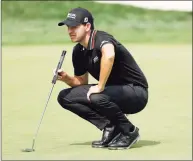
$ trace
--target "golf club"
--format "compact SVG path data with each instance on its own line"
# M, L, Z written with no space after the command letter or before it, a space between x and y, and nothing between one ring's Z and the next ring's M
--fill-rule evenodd
M58 75L58 70L61 69L64 58L66 54L66 51L65 50L63 51L62 52L59 62L55 71L54 78L53 76L52 83L53 85L50 91L45 107L39 123L35 134L33 138L32 148L30 148L22 149L22 152L31 152L35 151L34 147L35 143L35 140L37 136L41 123L43 119L44 114L45 112L50 98L55 84L56 84L56 82Z

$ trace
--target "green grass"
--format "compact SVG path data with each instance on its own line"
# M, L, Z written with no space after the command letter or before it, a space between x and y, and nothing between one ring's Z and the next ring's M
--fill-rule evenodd
M131 52L145 74L149 83L149 101L146 108L141 112L135 115L127 116L133 123L140 128L141 140L130 149L119 151L110 151L107 149L93 149L90 145L92 141L101 137L101 132L92 125L73 114L61 108L56 99L60 90L69 87L63 83L58 82L55 86L36 140L35 147L36 151L32 153L23 153L19 150L23 148L30 148L32 144L32 140L44 108L51 87L52 73L58 62L61 52L64 48L68 51L62 68L72 76L73 72L71 61L71 56L72 46L65 44L57 46L11 46L2 48L2 159L21 160L32 160L39 159L49 160L92 159L98 160L100 159L119 160L123 159L128 160L156 160L165 159L179 160L192 159L192 49L191 45L153 45L131 44L125 44ZM90 83L97 82L91 76Z
M149 10L128 6L124 6L116 4L102 4L90 1L59 1L55 2L51 1L2 1L2 44L7 45L44 44L60 44L70 42L67 32L67 29L62 27L58 27L57 23L65 18L70 9L78 6L86 8L92 12L95 19L95 25L96 29L107 31L115 36L118 40L126 42L135 42L158 43L160 42L165 43L192 43L192 12L161 11L153 10Z

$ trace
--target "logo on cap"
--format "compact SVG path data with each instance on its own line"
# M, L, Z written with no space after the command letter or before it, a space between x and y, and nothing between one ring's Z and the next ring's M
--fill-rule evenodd
M88 17L85 17L84 20L84 22L88 22Z
M72 13L68 13L67 18L70 18L75 19L76 18L76 14Z

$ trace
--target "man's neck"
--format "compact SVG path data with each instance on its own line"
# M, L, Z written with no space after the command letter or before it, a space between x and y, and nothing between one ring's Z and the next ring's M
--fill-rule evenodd
M87 49L88 47L89 39L91 35L91 29L86 35L84 39L79 43Z

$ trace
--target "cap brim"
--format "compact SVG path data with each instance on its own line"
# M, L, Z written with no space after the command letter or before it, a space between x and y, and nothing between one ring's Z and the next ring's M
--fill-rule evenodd
M58 23L58 26L62 26L65 25L73 27L76 26L80 25L82 23L76 22L77 21L66 19L68 20L65 20L61 22Z

